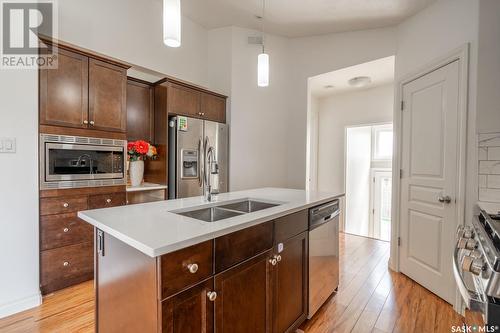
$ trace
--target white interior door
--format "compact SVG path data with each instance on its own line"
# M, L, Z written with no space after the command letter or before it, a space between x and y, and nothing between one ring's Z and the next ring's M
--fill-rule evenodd
M392 182L392 171L372 170L372 177L373 180L372 185L371 198L372 220L372 237L386 241L390 241L391 231L391 204Z
M459 167L458 155L459 150L459 62L455 61L404 85L402 93L403 97L401 163L402 168L400 220L400 271L450 303L455 301L455 285L452 275L452 256L454 236L457 224L456 202Z

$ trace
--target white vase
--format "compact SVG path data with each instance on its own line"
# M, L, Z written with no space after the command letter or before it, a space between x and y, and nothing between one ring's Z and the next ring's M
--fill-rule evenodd
M140 160L136 161L130 161L129 169L129 173L131 184L131 186L137 186L141 185L143 179L144 173L144 162L143 160Z

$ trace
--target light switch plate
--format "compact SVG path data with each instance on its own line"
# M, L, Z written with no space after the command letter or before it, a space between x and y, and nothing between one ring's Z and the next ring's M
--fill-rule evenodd
M15 153L16 151L16 138L0 138L0 153Z

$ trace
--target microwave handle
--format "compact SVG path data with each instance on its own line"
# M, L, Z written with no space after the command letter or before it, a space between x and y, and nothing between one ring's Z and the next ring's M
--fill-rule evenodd
M453 270L458 289L462 297L467 308L473 311L477 311L485 314L485 302L482 297L482 295L473 290L470 290L466 285L463 279L462 275L462 271L459 265L459 255L460 249L457 241L457 245L455 247L453 259Z

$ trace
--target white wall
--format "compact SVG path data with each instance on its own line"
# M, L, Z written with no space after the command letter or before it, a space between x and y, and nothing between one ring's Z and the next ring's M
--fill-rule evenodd
M318 107L319 113L319 135L318 143L319 147L318 158L318 189L322 191L343 192L345 191L344 163L345 159L345 127L352 126L392 122L393 117L394 99L394 90L392 84L386 84L378 87L331 96L319 99Z
M17 141L17 152L13 154L0 154L0 230L0 267L2 267L0 275L0 318L7 315L39 304L41 300L40 296L38 278L39 271L38 252L38 193L37 189L38 179L38 160L37 156L38 142L38 101L36 93L38 89L37 76L37 71L0 70L0 137L15 137Z
M59 11L59 39L153 70L201 85L207 85L208 80L207 51L207 30L185 17L182 20L182 45L178 48L170 48L163 45L162 30L162 1L150 0L141 1L127 0L66 0L58 1Z
M393 55L396 51L396 36L394 28L384 28L371 30L341 33L319 36L290 39L289 46L290 64L290 83L287 97L288 101L287 150L288 179L287 183L289 187L304 188L306 179L306 149L307 123L310 116L307 112L308 106L308 93L307 88L308 78L317 75L369 61Z
M477 129L479 133L500 132L500 96L499 92L500 82L500 44L499 40L500 32L500 1L496 0L481 0L479 12L479 30L478 53L478 63L477 104Z

